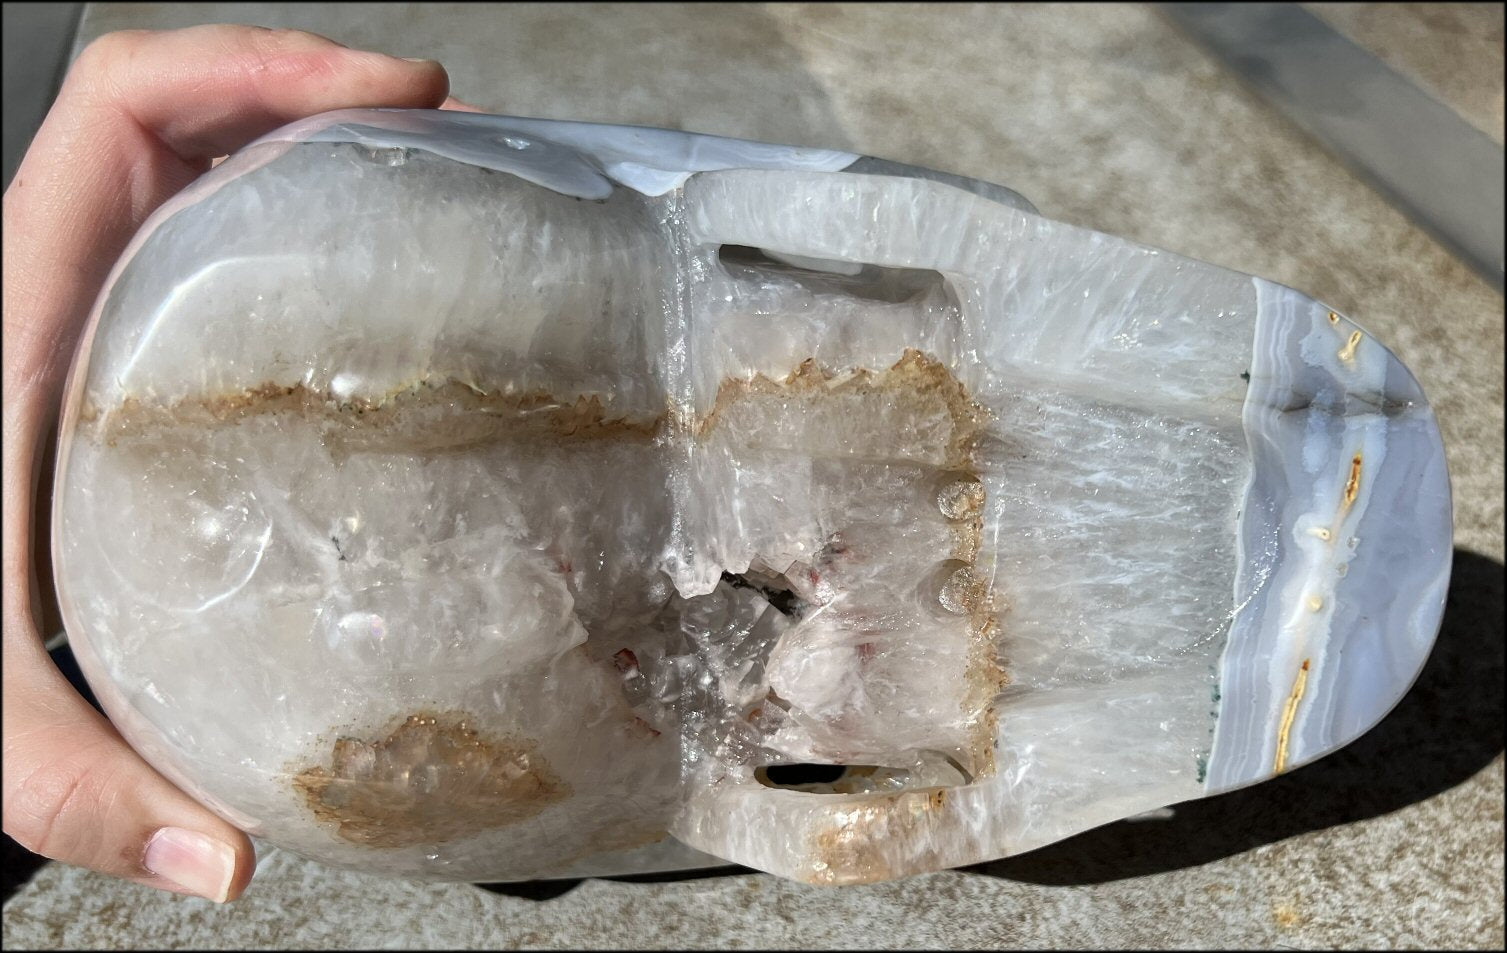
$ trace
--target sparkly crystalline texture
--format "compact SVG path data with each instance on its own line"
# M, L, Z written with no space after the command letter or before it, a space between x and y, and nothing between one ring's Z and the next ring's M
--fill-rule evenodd
M1325 507L1334 469L1365 451L1366 476L1350 475L1334 537L1385 539L1390 529L1355 529L1408 485L1425 512L1437 497L1427 407L1385 351L1344 322L1261 325L1280 295L1246 278L1041 219L1001 189L967 191L855 157L664 133L481 117L360 113L361 124L324 119L237 155L148 223L102 296L70 390L57 504L57 569L71 638L97 694L131 743L178 784L251 832L333 864L439 879L495 880L675 868L729 860L814 882L855 883L983 860L1040 845L1102 822L1262 778L1345 742L1379 714L1342 689L1345 665L1323 662L1329 616L1306 610L1297 642L1272 617L1324 586L1329 613L1375 568L1320 577L1283 541ZM1320 380L1300 445L1251 437L1256 414L1317 377L1355 375L1353 406ZM1438 577L1429 556L1386 570L1392 579L1431 608ZM1418 600L1400 599L1382 615L1410 619L1395 672L1417 671ZM1262 452L1305 469L1266 496ZM508 122L507 148L472 134ZM1301 351L1305 376L1271 371ZM1294 701L1289 669L1313 675Z

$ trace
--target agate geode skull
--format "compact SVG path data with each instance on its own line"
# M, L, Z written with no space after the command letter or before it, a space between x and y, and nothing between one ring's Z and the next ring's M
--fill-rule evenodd
M1003 857L1127 815L1257 782L1343 746L1382 718L1419 672L1439 624L1451 553L1450 493L1437 426L1417 384L1395 357L1346 318L1288 288L1045 218L1008 189L868 158L656 130L423 111L358 110L313 117L253 143L169 203L142 228L101 295L69 385L56 496L56 570L69 636L93 688L124 737L174 782L249 832L328 863L442 880L501 880L737 863L817 883L868 881Z

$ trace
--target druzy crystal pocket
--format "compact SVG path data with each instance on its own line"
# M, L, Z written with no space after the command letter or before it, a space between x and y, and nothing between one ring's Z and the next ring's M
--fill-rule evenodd
M369 110L319 115L256 142L194 184L146 223L102 293L69 386L56 497L55 560L68 632L92 687L131 744L176 783L251 833L332 864L445 880L500 880L738 863L817 883L868 882L1019 853L1114 819L1259 781L1338 748L1372 726L1403 694L1426 658L1441 615L1452 541L1448 482L1433 414L1406 368L1349 320L1287 288L1044 218L1008 189L868 158L655 130L463 114Z

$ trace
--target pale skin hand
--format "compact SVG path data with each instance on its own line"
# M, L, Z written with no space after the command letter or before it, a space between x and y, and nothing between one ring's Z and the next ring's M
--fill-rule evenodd
M163 889L225 901L241 895L252 877L255 856L247 836L194 801L138 757L112 726L75 692L44 651L37 623L41 607L38 562L47 559L45 513L37 519L43 440L57 422L62 386L83 324L109 270L145 217L229 152L288 122L326 110L354 107L468 108L447 97L448 79L441 65L351 50L312 34L234 26L205 26L170 32L131 31L106 35L80 55L4 196L3 225L3 719L4 831L24 846L48 857Z

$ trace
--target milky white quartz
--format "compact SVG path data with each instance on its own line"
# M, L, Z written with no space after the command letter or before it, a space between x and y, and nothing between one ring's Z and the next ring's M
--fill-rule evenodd
M1261 415L1309 375L1291 327L1313 328L1312 363L1342 374L1350 324L1284 288L1039 217L1026 206L913 175L844 172L856 158L645 130L397 113L354 113L305 124L233 156L147 224L103 294L71 383L56 501L56 569L74 651L112 719L152 765L248 832L331 864L442 880L504 880L738 863L811 882L863 882L1003 857L1133 813L1259 780L1348 742L1393 704L1428 652L1442 595L1437 514L1449 497L1428 405L1393 357L1363 335L1348 357L1376 370L1335 392L1314 386L1304 435L1266 447ZM1358 599L1345 550L1296 550L1348 491L1380 517L1380 477L1346 491L1350 431L1367 443L1366 465L1423 474L1422 529L1390 528L1416 570L1399 585L1391 679L1371 697L1316 702L1349 663L1322 653L1334 623L1304 607ZM1417 429L1417 447L1386 444L1402 422Z

